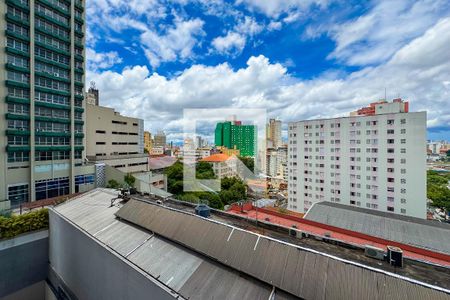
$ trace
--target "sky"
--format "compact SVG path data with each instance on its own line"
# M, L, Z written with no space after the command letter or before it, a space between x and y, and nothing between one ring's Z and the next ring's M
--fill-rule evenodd
M450 2L446 0L409 1L405 0L372 1L316 0L171 0L87 0L87 33L86 37L87 69L87 85L93 80L100 91L100 104L114 108L122 114L145 119L145 129L155 133L159 130L165 130L169 140L180 141L183 136L183 109L216 109L221 108L266 109L269 117L279 118L285 123L309 119L344 116L350 112L385 97L389 100L400 97L410 102L410 111L427 111L428 139L450 139Z

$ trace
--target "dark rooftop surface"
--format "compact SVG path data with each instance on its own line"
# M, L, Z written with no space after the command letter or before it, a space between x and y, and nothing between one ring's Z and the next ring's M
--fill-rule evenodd
M347 289L365 289L354 293L365 293L372 288L371 284L388 287L386 282L401 280L394 285L407 285L404 290L398 286L387 293L392 293L391 298L401 298L395 293L403 293L401 299L413 290L420 289L411 294L411 299L421 294L428 298L440 297L449 298L449 294L429 295L423 294L424 290L436 292L434 288L425 288L427 283L446 288L450 286L450 274L449 269L408 261L403 269L395 268L382 262L364 256L363 251L347 248L317 240L292 238L282 230L277 230L276 226L269 225L256 227L244 219L228 215L222 212L213 212L211 220L203 219L183 212L193 213L193 209L190 205L173 201L165 201L166 207L145 204L148 200L141 201L131 200L116 214L121 218L159 234L243 272L272 283L280 289L304 298L310 291L303 286L288 286L294 277L296 282L306 280L320 289L326 294L334 292L339 293L344 285ZM291 274L285 274L292 267L288 260L295 265L302 262L304 268L297 269ZM388 295L376 288L373 292L381 299ZM328 282L321 276L333 276L333 282ZM303 257L287 257L300 251ZM235 246L232 250L226 242L232 241ZM257 271L260 265L265 266L265 271ZM242 256L229 256L229 253L238 253ZM319 294L315 294L305 298L315 298ZM415 280L425 282L417 285ZM305 247L309 249L296 248L295 246ZM310 271L319 275L308 274ZM238 227L238 232L232 226ZM340 278L346 278L344 283ZM273 270L273 277L269 276ZM284 242L292 244L287 246ZM354 282L359 283L353 287ZM295 248L297 252L290 250Z
M333 243L315 239L314 237L306 238L296 238L289 236L287 229L273 224L268 224L261 222L256 223L252 220L223 212L213 210L210 219L240 228L299 246L308 248L361 264L390 272L427 283L450 289L450 269L413 260L405 259L404 268L397 268L393 267L386 262L373 259L364 255L364 250L337 243ZM191 213L194 213L194 204L173 200L168 200L163 203L167 207ZM157 199L152 199L148 197L137 196L136 199L155 203Z
M182 299L294 299L297 297L278 289L272 287L274 286L211 259L191 249L185 247L163 236L121 220L117 219L114 214L123 206L119 201L112 206L110 201L117 198L117 192L109 189L96 189L50 209L56 213L61 215L91 238L98 242L113 255L119 255L130 267L146 274L149 281L156 282L164 289L169 289L175 298ZM147 299L153 299L150 294ZM155 205L145 204L149 206Z

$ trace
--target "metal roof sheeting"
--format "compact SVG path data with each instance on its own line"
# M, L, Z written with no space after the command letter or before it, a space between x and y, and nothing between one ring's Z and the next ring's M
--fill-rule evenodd
M345 205L328 202L321 202L313 205L306 215L306 219L321 223L354 231L377 237L439 252L450 254L450 224L447 224L389 213L376 211L368 209L353 207Z
M97 189L55 207L54 211L68 219L93 238L103 244L108 251L113 251L123 257L129 263L137 267L181 295L184 299L269 299L273 286L250 277L223 265L212 261L206 257L179 245L169 240L126 222L118 220L114 214L119 210L118 206L111 206L111 199L117 198L117 192L107 189ZM208 229L200 220L192 219L187 228L198 230L204 230L203 234L207 235ZM292 299L296 297L278 291L273 299ZM173 229L166 224L168 220L158 219L157 226L161 229ZM196 242L198 246L208 247L202 239L198 238ZM146 218L146 210L137 212L141 218ZM177 223L180 227L175 227L175 232L185 229L183 224ZM224 228L223 234L227 235L229 231ZM168 230L166 234L174 234Z
M448 291L389 273L347 261L309 249L302 248L224 224L186 213L136 200L130 200L115 214L120 218L147 229L242 272L301 298L310 299L401 299L409 298L416 299L450 299Z

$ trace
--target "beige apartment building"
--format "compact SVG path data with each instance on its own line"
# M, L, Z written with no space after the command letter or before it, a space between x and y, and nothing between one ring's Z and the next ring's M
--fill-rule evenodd
M89 161L101 162L118 169L123 172L143 172L148 171L148 154L144 153L144 121L140 119L123 116L118 112L111 108L89 104L86 104L86 154Z

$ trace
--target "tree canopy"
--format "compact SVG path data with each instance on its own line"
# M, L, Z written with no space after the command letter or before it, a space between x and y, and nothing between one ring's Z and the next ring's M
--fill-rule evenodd
M221 179L221 190L217 193L203 191L195 192L183 192L183 164L178 160L175 164L167 168L165 172L168 179L168 191L175 195L180 200L195 203L206 203L211 207L217 209L223 209L225 205L238 201L246 199L246 187L242 180L235 177L225 178ZM211 164L204 162L199 162L196 166L196 175L197 179L211 179L216 178L213 171Z
M450 173L444 174L434 171L427 171L427 196L432 202L434 207L444 208L450 211L450 190L447 186L450 179Z

